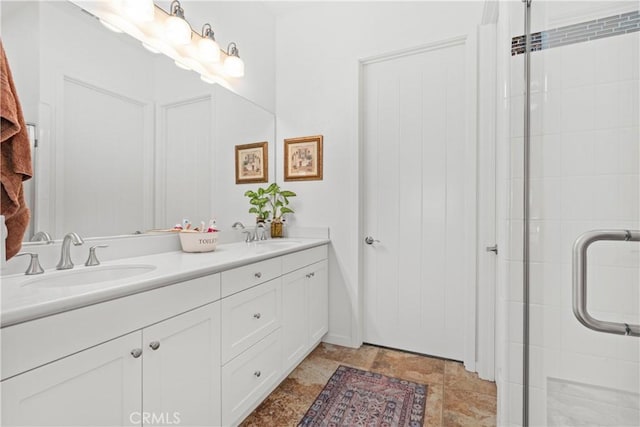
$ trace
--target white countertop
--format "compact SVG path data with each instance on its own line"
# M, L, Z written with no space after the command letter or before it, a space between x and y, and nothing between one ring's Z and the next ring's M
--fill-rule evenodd
M186 253L179 251L134 257L101 263L101 267L120 266L154 265L154 270L125 279L106 281L88 285L53 287L42 284L38 286L30 286L26 283L36 278L54 278L58 275L69 274L70 270L64 271L48 270L42 275L27 276L23 274L10 275L2 277L1 290L1 309L0 324L4 327L74 309L169 285L227 270L236 267L329 243L329 239L293 238L295 239L281 239L249 244L243 242L218 245L216 251L205 253ZM81 271L99 267L76 266L72 271Z

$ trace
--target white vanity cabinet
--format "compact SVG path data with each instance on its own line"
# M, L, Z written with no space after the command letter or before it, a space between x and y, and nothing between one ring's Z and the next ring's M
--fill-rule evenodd
M64 358L2 382L3 405L2 410L2 424L9 426L71 426L162 425L171 423L189 426L219 425L220 407L212 402L220 402L219 345L220 303L216 302Z
M328 329L328 305L327 246L323 245L227 271L222 273L222 374L222 425L227 426L238 425L275 388L320 341ZM225 293L234 293L224 298Z
M0 383L2 395L2 426L143 426L177 424L185 426L220 425L220 327L219 274L200 278L115 300L4 328L2 353L11 361L19 359L19 352L29 347L31 351L38 351L38 342L44 344L39 350L49 362L6 379ZM89 344L92 330L98 342L77 352L73 352L78 341L85 345ZM104 331L116 337L127 331L124 335L105 342L97 331ZM47 335L53 336L57 344L56 348L47 348ZM25 369L30 366L12 367L17 363L7 363L7 370ZM23 338L16 341L12 328L16 328ZM57 332L56 327L66 328ZM211 299L219 300L206 304Z
M145 291L0 328L1 360L2 426L145 426L160 425L202 426L236 426L255 409L320 341L328 328L328 246L322 245L226 269L222 266L219 273L158 287Z

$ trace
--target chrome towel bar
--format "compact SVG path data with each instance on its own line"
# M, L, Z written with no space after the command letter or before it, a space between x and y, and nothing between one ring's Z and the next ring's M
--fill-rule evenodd
M573 311L577 319L586 327L596 331L615 334L640 337L640 325L605 321L594 318L587 312L587 251L589 246L596 241L625 241L640 242L640 231L636 230L592 230L584 233L577 238L573 246L572 276L573 286Z

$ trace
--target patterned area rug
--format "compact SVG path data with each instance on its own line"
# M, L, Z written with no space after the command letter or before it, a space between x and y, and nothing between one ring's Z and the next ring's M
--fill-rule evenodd
M340 365L332 376L300 422L297 426L324 426L328 427L347 426L415 427L423 426L427 389L425 385Z

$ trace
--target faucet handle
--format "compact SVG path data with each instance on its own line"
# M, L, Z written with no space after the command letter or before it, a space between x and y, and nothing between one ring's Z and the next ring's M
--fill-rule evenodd
M246 235L245 240L246 243L251 243L252 239L251 235L251 231L247 230L243 230L242 233Z
M46 244L53 244L54 242L50 234L44 231L38 231L38 232L34 234L32 238L29 240L32 242L43 242Z
M25 270L25 275L35 275L45 273L39 262L39 258L37 253L27 252L22 252L15 255L15 256L19 256L30 255L31 257L29 265L26 271Z
M109 246L105 244L101 245L97 245L90 247L89 251L89 255L87 261L85 262L85 266L95 266L100 265L100 263L96 255L96 249L99 248L106 248Z

